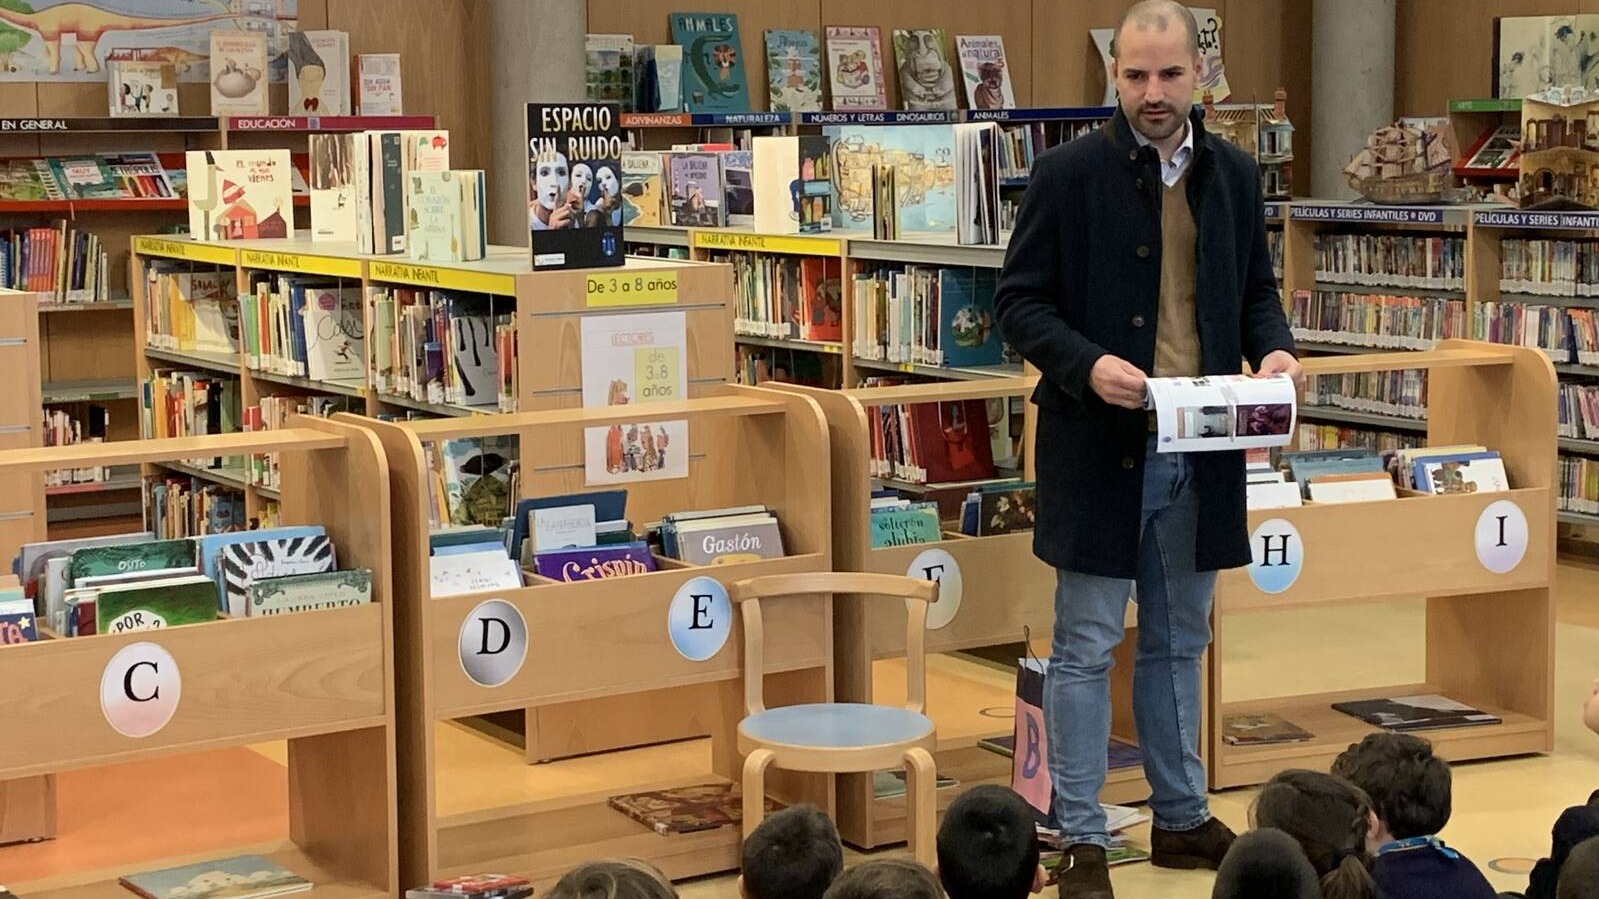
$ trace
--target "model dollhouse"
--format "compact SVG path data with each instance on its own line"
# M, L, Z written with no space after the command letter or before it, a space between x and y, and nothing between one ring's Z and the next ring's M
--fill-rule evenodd
M1556 209L1599 209L1599 94L1591 94L1579 87L1553 89L1522 99L1522 150L1520 160L1520 203L1523 208Z
M1283 199L1291 196L1292 140L1294 128L1286 113L1286 91L1278 87L1272 105L1249 104L1216 106L1208 92L1204 96L1206 128L1242 149L1258 162L1261 174L1263 194L1269 199Z

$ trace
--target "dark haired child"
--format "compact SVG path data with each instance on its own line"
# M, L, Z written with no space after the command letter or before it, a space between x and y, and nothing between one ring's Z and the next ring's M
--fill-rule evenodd
M1599 838L1589 838L1573 848L1560 872L1557 891L1557 899L1599 899Z
M937 836L937 874L949 899L1021 899L1043 890L1046 874L1039 864L1039 851L1034 810L1014 790L996 785L980 785L960 796L949 807Z
M1498 895L1474 863L1436 837L1452 814L1452 778L1448 764L1433 754L1429 741L1409 734L1376 733L1351 746L1334 761L1332 772L1361 788L1370 799L1378 821L1366 848L1373 854L1372 876L1389 899L1494 899Z
M1307 770L1288 770L1278 774L1261 789L1252 812L1255 827L1281 830L1297 841L1318 877L1322 899L1376 899L1380 895L1369 869L1370 859L1366 851L1367 838L1375 822L1369 798L1359 788L1340 777Z
M1261 828L1240 835L1229 849L1218 870L1211 899L1320 899L1321 891L1318 875L1295 839L1280 830Z
M913 861L900 859L885 859L867 862L849 870L836 879L825 895L825 899L944 899L943 892L936 878L928 869Z
M738 888L743 899L820 899L843 870L843 853L840 839L834 823L813 805L799 803L768 816L743 843Z

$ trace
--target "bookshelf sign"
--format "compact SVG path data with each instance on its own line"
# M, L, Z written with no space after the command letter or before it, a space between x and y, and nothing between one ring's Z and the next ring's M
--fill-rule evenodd
M360 265L359 260L259 250L244 250L241 255L243 267L350 278L360 278Z
M1475 549L1480 562L1487 570L1496 574L1505 574L1516 568L1525 556L1529 541L1529 526L1525 515L1516 503L1506 500L1499 500L1488 505L1480 515L1475 528Z
M462 669L473 682L484 687L494 688L506 684L520 671L527 657L529 639L525 620L517 608L503 599L492 599L479 604L463 619L458 638L458 656Z
M1599 230L1599 212L1546 212L1515 210L1481 211L1476 214L1475 223L1480 226L1514 228L1536 228L1578 230Z
M807 112L801 114L802 125L861 125L946 124L958 122L959 111L954 110L926 110L922 111L863 111L841 112Z
M677 304L679 297L677 271L632 275L628 274L612 275L599 274L586 276L585 304L590 308L605 308Z
M369 275L372 280L503 295L515 294L515 278L511 275L446 268L434 266L378 261L369 262Z
M1404 224L1445 224L1445 208L1382 206L1333 204L1296 204L1291 211L1295 219L1314 221L1357 222Z
M673 646L680 655L692 662L704 662L716 656L725 645L731 632L733 613L730 598L725 587L715 579L704 576L697 576L684 583L676 592L670 604L668 615L668 634Z
M119 733L130 738L146 738L161 731L175 714L181 698L182 680L178 664L168 651L155 643L139 642L126 645L112 657L103 672L100 688L101 710L108 724Z
M823 238L795 235L772 235L724 231L694 231L693 236L694 246L699 248L736 250L822 256L840 256L842 251L842 241L835 238Z
M944 549L928 549L917 555L907 570L907 577L933 581L939 585L938 596L928 609L925 626L927 630L937 630L948 626L955 618L960 608L963 597L964 585L960 564Z
M189 241L144 237L137 237L134 242L134 251L142 255L157 256L228 265L236 264L235 250L225 247Z
M1302 570L1305 552L1302 540L1296 527L1286 519L1274 518L1262 523L1254 529L1250 536L1252 559L1247 571L1255 586L1264 593L1281 594L1293 586Z

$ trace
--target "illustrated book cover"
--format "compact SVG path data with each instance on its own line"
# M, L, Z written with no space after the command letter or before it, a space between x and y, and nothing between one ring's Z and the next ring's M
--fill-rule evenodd
M292 168L289 150L207 150L187 152L185 157L188 195L189 233L195 239L220 240L247 240L291 237L293 217L292 192Z
M196 564L195 547L189 540L171 540L84 547L72 552L67 572L69 584L75 583L79 578L123 574L144 570L156 570L188 567L193 568Z
M737 14L726 13L675 12L669 15L671 41L682 48L682 94L685 111L693 113L737 113L750 111L747 78L748 61L743 56Z
M539 552L534 557L534 572L542 577L565 582L607 579L657 571L657 563L647 544L639 541L625 544L572 549L561 549Z
M1007 66L1002 36L996 35L958 35L956 39L957 55L959 59L969 108L973 110L1012 109L1016 106L1010 73Z
M367 143L356 133L317 133L309 136L309 196L312 239L316 241L356 242L359 224L357 210L357 154L368 153Z
M679 151L664 154L666 169L667 209L667 224L679 227L724 227L727 223L725 202L721 189L721 153Z
M656 226L662 224L662 155L658 152L626 151L621 154L622 182L623 225Z
M120 884L147 899L265 899L310 890L313 883L260 856L239 856L121 877Z
M885 110L889 107L884 79L880 34L878 26L857 27L827 26L825 33L827 63L831 108L836 111Z
M191 576L106 586L99 588L96 603L96 633L109 634L160 629L215 620L217 613L215 584L203 575L195 574Z
M289 115L294 116L349 116L351 111L351 76L348 32L334 30L302 31L288 31L287 59L289 64L288 83Z
M585 98L591 102L615 102L622 112L632 112L634 105L634 67L635 48L632 34L592 34L585 35Z
M536 270L619 266L624 263L622 240L621 158L623 139L616 103L558 104L529 103L526 108L529 216L533 265Z
M1437 694L1418 695L1337 703L1332 704L1333 709L1360 719L1371 725L1397 732L1403 732L1499 724L1502 718Z
M364 116L402 116L402 92L400 54L395 53L360 54L357 59L358 114Z
M372 573L369 568L259 579L251 583L247 589L247 616L259 617L362 605L372 601Z
M722 193L727 223L731 226L748 226L754 223L754 194L752 153L746 149L722 152Z
M269 113L268 88L269 75L268 60L268 36L260 32L219 28L210 32L210 75L211 115L220 117L237 116L264 116Z
M179 116L179 105L176 68L170 63L155 61L113 59L106 64L110 116L117 117L162 116Z
M419 261L471 261L482 259L486 253L485 183L483 170L412 171L407 175L407 242L411 259Z
M957 90L948 50L949 42L943 29L925 28L921 29L895 29L892 35L902 106L908 110L953 110L958 107Z
M766 62L770 110L776 112L795 112L822 111L821 61L820 46L816 32L808 30L766 30L765 35Z
M674 789L627 794L610 797L608 803L611 807L661 835L671 835L709 830L742 823L742 799L740 790L732 784L705 784ZM769 797L765 801L767 813L776 811L777 805Z
M229 615L242 618L247 614L249 586L257 580L294 575L330 572L336 569L335 551L331 539L325 536L259 540L229 544L222 547L218 567L219 578Z

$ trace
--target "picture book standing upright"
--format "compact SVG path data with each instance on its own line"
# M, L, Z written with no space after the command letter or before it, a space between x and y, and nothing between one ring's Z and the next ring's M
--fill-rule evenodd
M592 102L616 102L622 112L632 112L634 103L634 43L632 34L587 34L585 42L585 81L586 99Z
M196 239L223 240L247 240L290 237L293 219L291 162L288 150L235 150L231 151L188 151L186 157L190 234Z
M683 48L682 94L686 112L746 112L750 110L747 82L747 62L743 57L737 15L730 13L678 13L670 15L672 41Z
M549 104L531 103L527 105L528 184L530 241L534 269L618 266L623 264L621 157L623 140L616 103ZM718 181L711 188L720 192Z
M176 69L171 63L156 61L108 60L107 65L110 115L114 117L158 116L175 116L179 114Z
M317 241L333 241L356 242L359 224L357 210L357 154L367 152L358 133L335 133L331 134L312 134L309 138L309 184L312 240Z
M894 29L893 40L902 104L906 110L953 110L957 108L957 88L948 54L948 42L944 29Z
M662 196L662 158L659 152L630 151L623 153L621 160L623 176L623 225L655 226L661 224Z
M767 30L765 34L767 72L770 109L775 112L793 112L820 111L822 107L821 65L820 48L816 32L807 30Z
M268 114L268 43L266 34L232 29L215 29L210 34L210 70L211 114L215 116L262 116Z
M401 67L399 53L378 53L358 55L358 114L366 116L402 115Z
M346 116L350 114L351 77L348 34L342 31L327 30L323 31L289 31L287 56L290 70L288 79L289 113L294 116Z
M683 152L664 153L666 176L668 224L679 227L721 227L727 224L726 209L721 190L721 154L710 152Z
M955 38L970 110L1011 109L1016 107L1010 74L1006 61L1002 37L998 35L960 35Z
M753 141L754 177L755 181L754 222L759 233L814 233L831 230L832 170L830 144L826 137L814 135L755 137Z
M832 109L839 111L864 110L886 110L888 106L886 86L884 81L879 28L875 26L860 27L828 26L826 30L827 67Z

